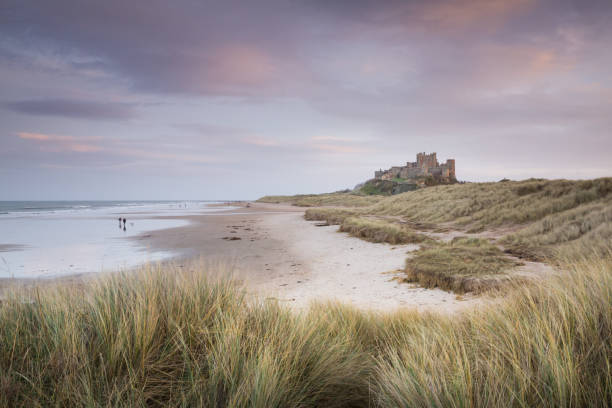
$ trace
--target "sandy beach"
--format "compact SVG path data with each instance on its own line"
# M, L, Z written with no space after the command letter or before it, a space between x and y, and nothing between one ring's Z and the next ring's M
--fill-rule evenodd
M313 301L335 300L365 309L380 310L393 310L400 307L453 312L477 303L481 299L468 297L459 298L454 294L437 289L425 289L410 284L400 283L395 278L402 275L400 271L409 252L418 248L418 245L395 245L371 243L337 232L337 226L316 226L303 218L304 208L283 205L251 203L249 207L243 207L214 214L181 216L190 221L189 225L145 234L133 238L149 249L178 251L182 254L171 262L185 263L202 261L228 265L238 279L243 280L248 290L264 299L276 299L297 309L305 308Z

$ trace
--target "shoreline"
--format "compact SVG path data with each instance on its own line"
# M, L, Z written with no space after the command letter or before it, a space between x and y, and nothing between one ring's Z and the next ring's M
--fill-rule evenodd
M306 208L280 204L232 202L229 209L212 213L180 215L162 215L154 218L185 220L186 225L146 232L127 238L135 242L145 251L169 251L177 254L150 265L197 269L199 265L217 265L224 271L230 271L230 276L243 284L249 294L260 300L278 301L296 310L304 310L313 302L336 301L365 310L386 311L402 309L453 313L483 303L483 296L461 296L439 289L429 289L398 281L403 275L402 269L410 251L418 249L418 244L396 245L368 242L337 231L337 226L316 226L317 222L304 220L303 214ZM135 270L147 265L146 263L131 268L39 278L0 278L0 294L9 287L27 288L59 284L79 285L89 280L117 272Z

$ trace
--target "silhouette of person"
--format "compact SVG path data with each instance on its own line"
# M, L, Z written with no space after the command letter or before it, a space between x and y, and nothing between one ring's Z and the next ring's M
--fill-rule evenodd
M122 218L120 217L118 218L119 222L119 228L121 229Z
M125 232L126 229L126 218L123 218L123 228Z

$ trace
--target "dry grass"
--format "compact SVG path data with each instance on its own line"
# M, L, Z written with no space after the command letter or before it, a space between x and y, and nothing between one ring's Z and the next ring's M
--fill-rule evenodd
M0 305L0 406L237 406L276 407L293 406L351 406L367 399L368 357L351 347L350 333L340 333L322 317L312 316L306 320L274 304L248 305L240 291L229 281L209 282L204 271L189 273L176 270L144 269L134 274L120 274L80 291L64 288L15 296Z
M320 208L306 210L307 219L325 220L332 224L340 224L349 216L371 217L390 216L400 218L405 222L428 225L433 231L439 223L452 224L456 228L475 232L502 227L518 227L519 231L504 238L501 242L515 255L534 260L542 260L567 255L571 252L578 257L582 252L582 247L590 248L596 247L605 252L606 247L601 245L612 238L612 178L578 181L532 179L518 182L472 183L430 187L389 197L377 197L378 202L357 208L330 209ZM351 208L347 194L336 194L336 204Z
M306 195L282 196L266 196L257 200L258 202L269 203L287 203L298 206L305 207L328 206L362 207L371 205L378 202L383 198L380 196L369 196L343 192L343 193L310 194Z
M395 244L420 243L430 239L426 235L416 232L407 225L383 219L378 219L359 215L360 211L356 209L334 208L312 208L305 211L304 219L312 221L324 221L330 225L340 225L339 232L346 232L353 236L367 240L371 242L383 242Z
M342 224L345 219L349 217L353 217L359 214L357 210L338 208L313 208L305 210L304 219L311 221L325 221L331 225L338 225Z
M360 217L345 217L342 222L339 229L340 232L346 232L353 236L377 243L384 242L391 244L397 244L420 243L431 239L426 236L411 229L404 225L385 220Z
M379 403L383 406L445 407L449 406L496 407L607 407L612 401L612 264L609 258L563 264L567 272L560 276L531 287L518 289L502 305L486 307L456 319L441 319L437 317L426 317L409 328L398 329L377 367Z
M486 290L499 288L510 281L510 277L504 273L521 264L509 258L496 246L484 239L470 238L456 238L448 243L435 243L422 248L414 252L412 256L406 260L405 270L408 282L417 282L424 287L431 288L437 287L446 290L458 293L473 292L478 293Z
M612 178L601 178L593 180L551 180L533 179L516 182L512 181L492 183L473 183L437 186L425 188L393 196L363 196L352 193L335 193L315 195L281 196L267 196L258 200L264 202L287 202L303 206L329 206L360 207L364 214L401 216L408 220L431 223L456 222L460 225L470 225L476 228L489 228L504 225L513 225L529 223L592 203L610 202L609 198L612 192Z
M120 274L80 289L63 287L13 295L0 305L0 406L122 406L335 407L460 406L507 407L608 406L612 399L612 256L564 264L564 275L518 290L502 303L457 316L423 314L407 311L390 314L367 313L333 303L314 306L309 312L294 314L274 303L247 302L233 283L206 279L209 271L187 272L172 270L145 269L133 274Z
M557 180L529 180L518 182L488 183L472 183L460 185L439 186L422 189L387 198L364 210L369 214L402 216L408 219L423 222L456 222L461 225L471 225L477 228L486 228L527 223L539 220L549 215L573 209L582 205L606 199L612 191L612 178L579 181Z
M555 258L568 255L579 256L584 252L583 248L598 249L600 254L606 252L606 244L612 241L612 195L604 199L589 203L564 212L552 214L511 235L506 236L502 241L509 249L513 253L529 259L540 260L547 258Z

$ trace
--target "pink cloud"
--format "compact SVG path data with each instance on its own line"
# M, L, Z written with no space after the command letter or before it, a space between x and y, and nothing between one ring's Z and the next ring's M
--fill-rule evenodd
M61 152L90 153L105 151L109 155L122 156L142 159L161 160L168 160L199 163L207 163L225 161L218 157L212 157L196 154L178 154L167 152L153 151L146 149L124 148L119 141L109 139L104 141L105 145L103 146L94 142L98 141L102 142L102 138L98 137L78 137L66 135L58 135L28 132L20 132L16 134L19 138L37 143L37 147L42 151L57 153Z
M363 146L363 141L357 140L353 138L337 136L320 135L318 136L314 136L310 138L308 144L311 149L321 152L339 154L372 153L374 150Z
M422 19L428 23L432 23L442 28L451 29L470 28L475 24L488 25L505 19L523 10L528 6L534 2L532 0L454 0L453 1L437 2L426 2L420 14Z
M241 139L242 142L251 145L266 147L269 146L278 146L278 142L274 140L265 138L257 137L247 137L249 138L245 138Z
M72 141L76 139L71 136L54 135L38 133L22 132L17 133L19 138L27 140L46 141Z
M103 148L95 145L87 144L69 144L68 147L71 151L83 153L94 152L104 150Z
M350 142L353 140L345 137L331 136L315 136L311 138L312 141L319 142Z
M277 63L272 56L262 50L252 46L238 45L232 45L219 48L213 53L208 73L209 79L225 83L247 85L264 85L269 83L279 76L279 69Z
M20 139L38 142L41 144L41 149L55 152L68 151L80 153L90 153L104 150L104 148L95 144L89 142L100 139L96 137L78 138L73 136L65 135L57 135L40 133L26 132L20 132L16 134Z
M552 49L526 45L494 45L490 44L477 49L475 59L479 61L475 68L470 74L471 78L468 82L472 88L489 88L500 89L518 86L531 86L542 78L550 78L554 75L564 75L573 69L575 62L572 58L564 55Z

